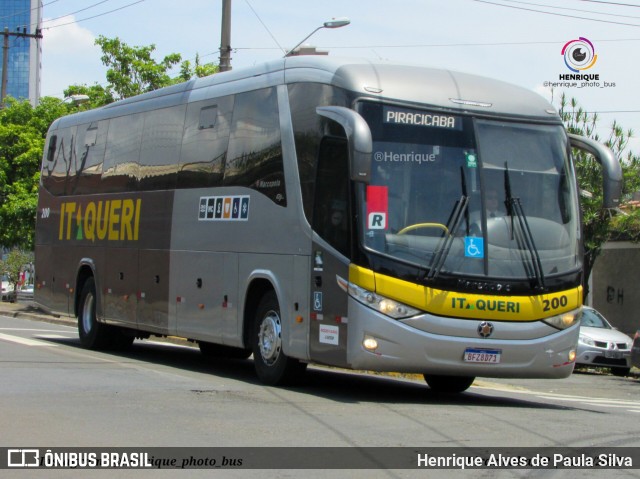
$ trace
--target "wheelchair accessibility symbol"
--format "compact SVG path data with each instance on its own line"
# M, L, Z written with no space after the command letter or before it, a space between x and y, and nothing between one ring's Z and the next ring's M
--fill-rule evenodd
M314 311L322 311L323 307L322 306L322 292L319 292L315 291L314 294L314 302L313 300L314 305L313 307Z
M484 239L476 237L465 237L465 257L474 258L484 258Z

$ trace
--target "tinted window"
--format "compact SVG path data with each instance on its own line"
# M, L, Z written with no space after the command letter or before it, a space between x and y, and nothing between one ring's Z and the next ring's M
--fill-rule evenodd
M57 131L55 135L50 136L49 142L47 160L43 163L42 178L43 186L54 195L68 195L71 182L69 178L75 174L76 168L76 161L75 148L77 127L73 127Z
M144 114L144 128L140 153L140 165L138 175L140 182L140 188L144 190L155 189L170 189L175 188L186 107L182 105L174 107L151 111Z
M328 85L313 83L297 83L289 86L290 105L295 139L296 150L303 202L305 214L310 223L312 218L314 189L316 174L316 165L321 139L332 128L337 128L332 133L343 136L345 132L340 132L338 125L334 122L329 122L324 118L319 116L316 112L316 107L329 105L348 106L349 103L346 92Z
M231 133L224 176L224 184L231 186L245 186L263 193L279 205L286 206L285 183L283 164L276 88L265 89L236 95Z
M350 233L349 235L350 216L348 207L349 199L348 149L346 140L337 138L325 138L322 142L319 153L315 193L315 205L313 221L313 229L325 240L344 255L349 256Z
M102 176L102 192L116 192L133 190L137 187L136 182L139 166L139 157L144 123L142 114L137 114L112 119L109 126L108 137Z
M178 188L186 188L221 186L224 173L224 166L229 138L231 120L233 109L233 96L212 100L194 103L188 105L182 148L180 166L178 177Z
M70 186L70 193L75 194L79 194L94 193L99 191L106 144L108 126L109 122L106 120L78 126L78 128L75 152L76 161L74 167L76 171Z

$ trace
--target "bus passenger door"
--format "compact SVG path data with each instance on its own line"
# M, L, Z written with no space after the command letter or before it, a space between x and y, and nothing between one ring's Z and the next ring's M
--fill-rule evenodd
M347 312L348 300L347 293L337 285L337 276L348 280L348 269L351 245L351 212L350 204L347 141L343 138L325 137L320 144L315 187L313 220L314 238L311 262L311 309L310 358L317 362L339 366L348 366L346 353L347 349L348 322Z

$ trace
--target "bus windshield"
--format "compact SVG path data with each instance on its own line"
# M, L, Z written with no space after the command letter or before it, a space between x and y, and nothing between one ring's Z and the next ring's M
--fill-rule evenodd
M560 125L532 124L498 120L480 119L448 113L361 102L358 109L371 128L373 143L373 162L371 182L366 185L360 210L363 243L366 249L425 269L431 279L441 274L532 280L543 288L545 276L573 272L580 267L578 206L574 175L568 156L567 137Z

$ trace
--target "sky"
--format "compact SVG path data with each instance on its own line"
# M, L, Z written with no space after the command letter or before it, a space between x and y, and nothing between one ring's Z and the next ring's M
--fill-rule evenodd
M319 30L306 42L335 56L362 58L441 68L492 77L536 91L557 106L561 93L576 100L586 111L598 113L601 136L608 135L613 120L640 137L640 94L637 87L640 82L640 1L556 0L309 0L232 0L231 28L232 68L238 69L278 58L324 22L333 18L348 17L352 23L344 28ZM94 42L98 36L115 37L132 46L155 45L154 59L159 62L166 54L179 53L183 60L194 60L197 54L203 63L219 62L222 0L44 0L42 51L42 95L62 97L65 87L74 84L106 84L106 69L100 61L101 52ZM579 54L587 53L587 63L573 62L579 74L598 75L597 84L557 85L552 89L547 84L561 82L560 75L572 74L564 60L574 49ZM631 151L640 155L640 138L635 138L630 144Z

